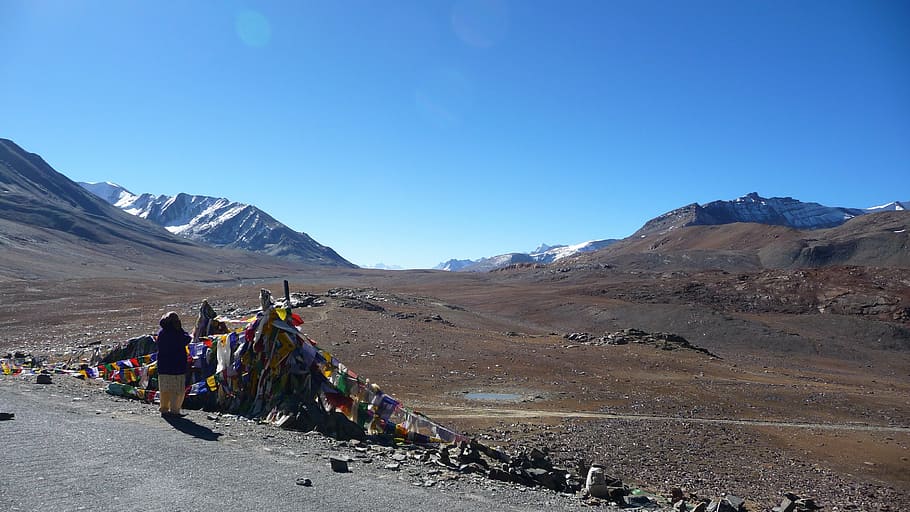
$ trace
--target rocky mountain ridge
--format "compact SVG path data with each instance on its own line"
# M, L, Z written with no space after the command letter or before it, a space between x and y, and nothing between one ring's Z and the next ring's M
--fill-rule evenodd
M816 203L800 201L790 197L779 197L765 198L754 192L730 201L720 200L701 205L694 203L672 210L650 220L624 241L669 235L672 231L691 226L720 226L739 223L745 223L784 227L799 230L820 230L840 226L851 219L870 214L885 212L902 212L910 210L910 201L895 201L882 205L863 209L857 208L830 207ZM609 239L591 241L569 246L562 245L552 246L544 244L529 253L510 253L474 260L452 259L433 267L438 270L472 272L480 272L498 269L518 264L546 264L613 246L619 240ZM659 240L649 244L647 251L652 251L667 242ZM810 259L819 259L812 255L806 255ZM699 245L697 241L689 241L694 245ZM620 246L625 247L631 245L627 243ZM724 255L714 255L720 259Z
M82 187L127 213L143 218L163 227L172 233L204 244L222 248L239 249L303 262L346 267L356 267L329 247L320 244L305 233L295 231L275 219L257 207L220 198L182 193L173 196L144 193L137 195L114 183L103 182L99 183L79 183Z
M566 268L593 263L629 269L664 272L682 270L691 271L715 269L733 272L779 269L817 268L833 266L860 266L910 268L910 213L899 210L860 215L837 227L817 230L800 230L787 227L754 223L737 223L717 225L691 225L638 237L629 237L600 251L561 261L558 265Z
M168 243L186 244L186 242L158 227L127 215L91 194L55 170L37 154L29 153L9 139L0 139L0 221L7 222L7 229L0 231L0 235L14 230L22 232L36 228L60 232L92 243L109 244L117 241L126 240L149 246Z
M646 222L632 237L643 237L661 233L687 226L732 224L740 222L782 226L803 230L812 230L836 227L855 217L881 211L905 210L909 203L897 201L881 206L863 209L825 206L814 202L803 202L790 197L779 197L765 198L754 192L730 201L720 200L701 205L694 203L672 210Z

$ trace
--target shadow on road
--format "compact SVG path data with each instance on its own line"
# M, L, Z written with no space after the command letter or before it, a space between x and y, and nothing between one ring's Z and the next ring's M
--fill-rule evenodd
M217 441L221 434L213 431L207 427L198 424L188 419L181 417L164 417L165 421L178 430L184 433L206 441Z

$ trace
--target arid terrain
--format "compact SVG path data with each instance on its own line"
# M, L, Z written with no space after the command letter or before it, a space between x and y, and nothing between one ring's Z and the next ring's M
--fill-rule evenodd
M155 330L163 312L176 310L190 326L205 298L222 315L245 318L258 309L260 287L279 293L286 278L293 292L314 294L324 302L301 310L305 332L345 364L409 406L450 427L507 451L538 446L564 467L583 468L595 462L622 481L667 496L675 486L702 499L729 493L746 498L749 510L768 510L787 492L814 498L828 510L908 510L910 505L910 220L905 210L861 215L831 229L801 230L751 223L689 226L686 215L666 214L647 230L602 249L545 265L523 264L480 273L429 271L373 271L327 266L205 246L173 235L92 195L11 141L0 139L0 354L20 352L67 362Z
M770 509L786 491L814 498L828 510L903 510L910 506L910 337L906 313L910 276L906 270L850 267L732 273L721 271L646 271L578 262L559 267L513 268L479 275L424 271L389 272L348 270L288 271L292 291L319 295L326 305L301 309L305 331L342 361L407 404L442 423L507 450L523 446L547 447L553 459L572 467L577 463L601 463L611 475L665 495L674 487L707 499L725 492L745 497L752 510ZM17 350L67 359L99 342L103 347L154 331L158 317L169 308L194 319L200 302L207 298L219 313L240 316L257 308L259 288L282 289L278 279L169 280L141 278L9 280L0 283L1 353ZM643 333L669 333L684 337L690 345L666 342Z

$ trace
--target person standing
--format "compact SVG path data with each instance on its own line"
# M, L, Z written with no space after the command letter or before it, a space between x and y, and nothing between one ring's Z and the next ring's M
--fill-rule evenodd
M160 329L157 336L158 354L157 362L160 404L159 409L161 416L184 416L181 411L185 395L185 384L187 368L187 347L191 340L190 334L183 330L181 322L176 312L171 311L165 314L159 321Z

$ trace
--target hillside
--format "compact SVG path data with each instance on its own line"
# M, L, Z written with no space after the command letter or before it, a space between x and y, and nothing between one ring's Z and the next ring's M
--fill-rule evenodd
M910 213L903 211L886 211L856 217L837 227L817 230L799 230L787 227L754 223L736 223L706 226L700 225L685 226L663 232L629 237L602 250L565 261L561 265L571 265L570 261L618 265L634 268L658 270L688 270L711 269L742 270L817 267L836 265L890 266L910 268Z
M0 139L0 267L0 280L89 277L178 278L193 280L224 280L281 275L291 264L276 259L238 251L213 249L172 234L159 226L114 207L90 193L52 168L40 156L28 152L9 140Z
M822 229L838 226L855 217L870 213L871 209L866 210L854 208L832 207L810 202L803 202L790 197L765 198L754 192L730 201L720 200L701 205L693 203L668 212L650 220L631 236L639 237L665 233L682 227L704 225L719 225L746 222L789 227L797 229ZM890 203L898 205L902 203Z

